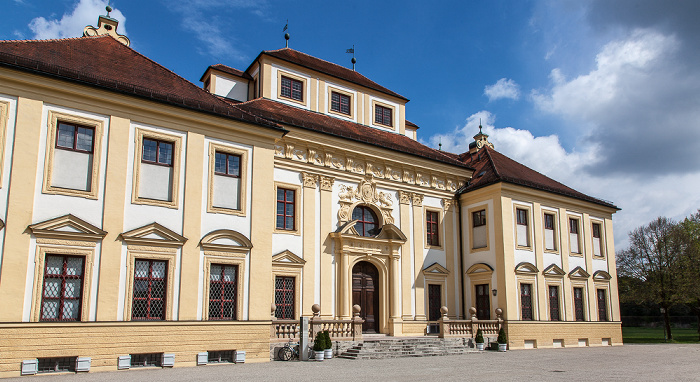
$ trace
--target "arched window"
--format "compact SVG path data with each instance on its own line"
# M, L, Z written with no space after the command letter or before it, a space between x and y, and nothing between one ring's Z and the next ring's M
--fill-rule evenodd
M377 216L372 209L366 206L358 206L353 210L352 219L354 220L358 220L356 224L355 223L355 228L361 236L371 237L377 235L379 231L379 222Z

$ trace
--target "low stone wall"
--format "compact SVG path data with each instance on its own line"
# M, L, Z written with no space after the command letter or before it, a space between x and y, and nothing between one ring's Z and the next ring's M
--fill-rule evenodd
M607 345L622 345L621 322L572 322L508 321L506 325L509 349L539 348L594 346L603 346L607 340Z
M122 322L36 323L0 324L0 377L13 377L20 376L22 361L36 358L61 357L91 357L91 371L106 371L117 370L118 356L143 353L175 353L175 367L196 365L197 354L204 351L237 350L246 351L246 362L269 362L268 349L270 342L270 322L208 322L194 321L192 322Z
M350 348L357 345L363 341L357 341L345 340L343 341L333 341L333 351L334 357L338 355L343 353ZM283 347L288 341L281 342L275 341L270 341L270 352L269 356L270 361L275 361L279 360L278 355L279 349ZM309 345L312 347L314 342L312 340Z

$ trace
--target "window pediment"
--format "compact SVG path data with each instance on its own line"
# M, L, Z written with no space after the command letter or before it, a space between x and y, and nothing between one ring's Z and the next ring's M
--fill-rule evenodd
M448 276L450 272L446 268L439 264L439 263L436 262L422 270L422 271L425 275L444 276L442 277Z
M569 278L576 279L586 279L590 277L590 274L585 271L584 269L579 266L578 266L572 270L569 274Z
M28 228L34 236L44 238L63 239L67 239L89 241L99 241L108 233L99 228L71 214L66 215L35 224L29 225Z
M479 274L489 274L493 273L494 269L489 265L485 263L476 263L469 268L466 273L470 275Z
M200 243L200 247L205 250L233 252L248 252L253 246L252 242L245 236L237 231L223 229L214 231L213 231L203 237Z
M181 247L188 239L163 226L155 222L142 227L122 233L120 236L127 244L132 245L160 246L173 247Z
M515 266L515 272L518 274L535 274L539 272L537 268L532 264L527 262L522 262Z
M546 276L557 277L562 277L567 274L566 273L566 272L562 270L559 266L555 264L551 264L551 265L544 269L542 273Z
M272 262L273 266L299 267L303 267L306 261L301 258L295 254L288 250L285 250L272 257Z
M608 281L612 278L610 274L608 272L601 270L594 272L593 277L594 280L601 281Z

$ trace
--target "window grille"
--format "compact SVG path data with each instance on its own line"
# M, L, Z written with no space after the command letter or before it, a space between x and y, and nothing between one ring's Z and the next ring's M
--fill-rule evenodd
M279 319L294 319L295 288L295 277L279 276L275 276L275 303L276 307L275 316Z
M37 372L40 373L65 372L75 372L75 366L77 357L56 357L54 358L38 358L38 367Z
M235 320L237 317L237 284L238 266L234 265L227 265L211 264L210 269L209 309L209 320Z
M147 353L145 354L131 354L131 368L140 367L161 367L162 353Z
M345 114L350 115L350 97L346 95L335 92L332 92L331 97L331 110L334 111Z
M559 295L559 290L558 286L553 286L549 285L549 296L550 316L550 320L555 321L559 321L560 319Z
M224 351L209 351L207 361L209 363L234 363L234 350L226 350Z
M77 151L87 153L92 153L94 147L93 143L94 139L94 128L88 127L62 122L58 122L58 127L56 137L56 148L67 150Z
M532 303L531 288L532 288L531 284L521 284L521 302L522 320L533 320Z
M219 152L215 152L215 175L223 175L235 177L240 177L240 167L241 157L240 155L230 154Z
M165 320L165 314L167 261L147 260L136 260L134 268L133 295L132 320Z
M84 267L84 257L76 256L51 255L47 254L45 260L43 287L41 310L41 321L79 321L81 318L81 308Z
M371 236L376 236L379 232L378 221L377 216L371 208L364 206L357 206L353 211L352 220L358 220L355 225L356 231L362 236L370 237Z
M392 121L392 109L390 108L378 105L375 105L375 123L376 123L388 126L393 126Z
M166 166L173 166L173 143L147 138L143 138L142 155L142 162Z
M281 76L281 90L280 92L281 96L299 101L303 101L303 82L287 77Z

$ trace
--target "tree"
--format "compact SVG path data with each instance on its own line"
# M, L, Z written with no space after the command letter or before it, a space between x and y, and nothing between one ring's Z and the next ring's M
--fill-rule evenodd
M629 233L630 247L617 253L617 266L619 275L643 281L644 288L631 288L632 297L639 302L648 302L658 304L663 310L664 325L667 339L672 340L672 335L670 325L669 310L673 305L683 302L683 294L680 288L682 282L681 265L681 240L679 240L678 227L673 221L664 217L660 217L646 225L637 228Z
M682 254L681 261L682 270L681 275L681 292L685 298L685 302L694 310L698 318L698 337L700 341L700 209L698 212L689 216L678 224Z

